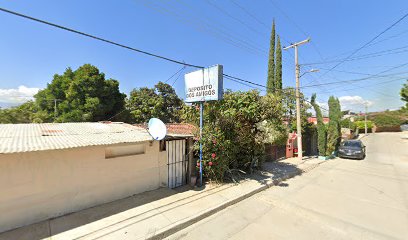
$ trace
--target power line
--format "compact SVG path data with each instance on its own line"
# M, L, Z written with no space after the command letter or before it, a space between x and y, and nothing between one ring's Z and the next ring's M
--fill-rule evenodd
M270 28L264 23L260 20L254 15L239 4L235 1L234 0L230 0L233 4L239 8L249 16L257 22L262 25L268 29Z
M252 46L259 51L264 52L266 52L266 50L261 47L263 46L258 46L260 45L256 43L249 39L248 39L249 41L241 39L241 38L246 37L246 36L239 34L237 34L232 30L221 23L217 22L216 23L210 26L210 28L218 28L218 26L219 26L225 29L228 32L223 31L221 31L227 35L231 36L229 32L234 32L237 36L241 36L238 38L239 37L234 37L237 39L241 42L243 42L247 44ZM194 8L189 4L188 4L184 1L180 1L180 3L182 3L187 6L191 9L194 10ZM206 17L203 19L204 18L199 18L204 20L203 21L209 22L208 20L212 18ZM196 16L198 15L193 15Z
M286 18L303 34L306 38L310 36L311 35L307 33L287 14L272 0L269 0L270 3ZM311 44L314 49L318 54L321 59L323 59L323 57L321 53L317 47L317 46L312 40ZM289 46L291 44L290 42Z
M0 12L1 11L17 16L37 22L51 26L57 28L70 32L97 40L114 45L120 47L133 51L153 57L158 58L163 60L181 65L186 66L197 68L204 68L203 66L187 63L176 60L166 57L138 49L121 44L113 41L102 38L86 33L66 27L53 23L16 12L2 8L0 8ZM225 74L223 75L227 77L235 79L236 80L241 81L255 85L265 88L267 87L263 85L258 84L245 80Z
M208 4L215 8L219 11L221 12L232 19L233 19L241 24L247 28L255 33L260 34L258 35L264 36L263 34L258 31L254 28L248 25L240 19L237 17L236 17L223 9L213 2L209 0L205 0Z
M271 89L266 86L261 84L256 83L240 78L232 76L227 74L223 74L223 76L230 80L235 80L250 84L264 88L265 88L266 90ZM278 90L281 94L292 97L295 97L295 95L290 94L286 92L282 89L275 89L273 90ZM311 103L311 102L305 99L303 100L306 102ZM321 107L321 109L325 110L326 111L330 111L326 109ZM263 89L259 89L259 90L264 91Z
M395 73L387 75L381 75L365 73L349 71L339 70L332 70L338 72L353 74L358 75L374 76L377 77L388 77L394 75L398 75L408 73L408 72L403 72ZM329 69L322 68L318 68L323 70L327 70Z
M176 72L165 81L165 83L166 83L180 72L187 67L185 66L182 67Z
M408 52L408 50L400 50L408 48L408 46L403 46L405 47L402 47L391 49L375 52L367 54L359 55L352 58L336 59L326 61L310 63L301 64L305 66L314 65L327 64L339 62L354 61L359 60L376 57L379 57L387 55L397 54L401 53ZM331 70L334 71L334 70L335 69ZM401 51L396 51L399 50Z
M177 75L177 79L176 77L175 79L171 85L173 88L174 85L177 81L182 75L183 72L180 72L178 76ZM184 68L183 67L183 69L184 69Z
M364 78L348 80L339 81L324 83L312 85L303 86L300 88L307 88L320 86L329 85L344 83L350 83L362 81L373 79L372 77L368 77ZM408 76L407 77L403 77L400 79L404 79L408 78ZM384 76L378 76L381 77L386 77Z
M408 65L408 63L404 63L404 64L399 65L386 70L385 70L373 75L374 76L368 77L357 79L349 80L330 82L322 84L308 85L301 87L303 88L319 86L324 85L329 85L343 83L350 83L352 84L354 82L368 80L373 78L374 77L387 77L385 76L380 76L380 74L391 71L395 69L400 68L404 66ZM392 76L396 74L391 74L388 76Z
M398 37L407 33L408 33L408 30L406 30L404 31L399 33L388 37L383 39L381 39L372 43L368 45L366 46L368 47L372 47L370 46L376 45L382 42L390 40L390 39ZM339 57L347 54L353 52L351 51L347 51L345 52L329 58L325 58L328 59L335 59Z
M131 47L112 41L86 33L70 28L66 27L53 23L43 20L26 15L9 10L2 8L0 8L0 12L1 11L17 16L37 22L44 24L61 29L67 31L87 37L107 43L130 50L143 54L153 57L161 59L167 61L182 65L197 68L204 68L204 67L192 64L190 64L173 59L152 53Z
M395 22L384 30L378 34L373 38L363 45L357 49L355 50L342 61L337 64L331 68L322 75L323 76L330 72L342 64L348 59L361 50L366 47L373 42L383 34L388 31L404 19L408 16L408 13L405 14L405 15L400 18Z
M212 36L238 48L243 49L250 52L254 54L263 54L264 50L247 41L237 37L231 35L229 32L219 28L219 24L217 25L210 25L207 19L200 18L195 15L185 17L175 10L159 4L155 5L150 1L142 1L143 4L148 7L163 14L174 16L176 20L182 23L190 26L194 28L198 31L208 34ZM185 2L184 5L189 6ZM221 26L225 28L224 26L220 25Z

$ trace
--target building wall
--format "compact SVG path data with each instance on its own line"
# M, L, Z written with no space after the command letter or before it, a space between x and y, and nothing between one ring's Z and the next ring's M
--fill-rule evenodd
M144 154L130 155L129 149L133 144L112 145L108 147L104 146L77 148L73 149L44 151L0 155L0 232L83 209L129 196L146 191L157 189L161 186L167 186L167 165L166 152L160 152L158 142L146 142L144 148ZM112 152L119 155L122 151L126 156L112 157ZM135 149L142 149L134 144Z

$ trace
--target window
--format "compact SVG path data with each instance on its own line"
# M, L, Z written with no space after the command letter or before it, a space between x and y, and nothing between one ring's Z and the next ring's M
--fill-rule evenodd
M342 143L342 146L349 147L361 147L361 146L360 142L354 141L346 141Z
M159 151L162 152L162 151L166 151L166 141L162 140L160 140L159 146L160 144L159 149Z
M107 147L105 150L105 158L112 158L128 156L144 154L145 152L145 144L134 144L136 145L117 146L111 147Z

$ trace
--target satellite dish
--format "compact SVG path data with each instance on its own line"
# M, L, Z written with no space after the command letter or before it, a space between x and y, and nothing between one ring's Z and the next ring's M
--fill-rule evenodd
M148 131L152 137L156 140L160 140L164 139L167 133L167 130L165 125L160 119L156 118L151 118L148 123Z

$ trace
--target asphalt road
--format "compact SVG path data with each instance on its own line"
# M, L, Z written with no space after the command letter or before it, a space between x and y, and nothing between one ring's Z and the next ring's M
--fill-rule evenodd
M197 223L169 237L168 239L264 239L408 239L408 139L402 139L403 133L376 133L362 139L367 147L367 156L365 160L355 160L337 159L328 161L309 172L289 180L279 186L274 187L253 196Z

